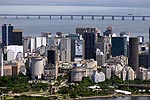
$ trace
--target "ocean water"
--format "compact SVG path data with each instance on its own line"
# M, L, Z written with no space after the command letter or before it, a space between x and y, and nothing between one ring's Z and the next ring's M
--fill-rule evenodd
M16 19L12 17L7 19L0 17L0 26L11 23L12 24L18 29L22 29L23 31L23 35L26 36L28 35L33 36L38 36L43 32L50 32L54 34L57 32L71 33L75 33L75 28L78 27L96 27L101 30L101 32L105 31L107 26L113 26L113 32L117 34L119 37L119 33L124 31L128 31L129 32L131 36L136 36L141 35L145 36L145 39L147 42L148 38L148 30L150 26L150 19L144 20L146 21L138 20L133 21L129 19L123 21L118 19L119 20L113 20L109 19L105 20L101 20L101 18L95 18L95 20L90 19L92 18L87 17L83 20L80 19L82 18L77 17L72 20L70 18L66 17L62 19L62 20L57 17L54 17L51 19L44 17L40 19L36 18L32 18L28 19L24 18L20 18ZM20 6L15 6L8 5L6 6L0 6L0 14L84 14L82 15L90 14L111 15L126 15L130 14L135 15L150 15L150 8L142 7L108 7L88 6L26 6L28 5ZM1 29L0 27L0 31L1 33Z
M95 98L91 99L85 99L88 100L150 100L150 97L118 97L116 98L101 98L93 99Z

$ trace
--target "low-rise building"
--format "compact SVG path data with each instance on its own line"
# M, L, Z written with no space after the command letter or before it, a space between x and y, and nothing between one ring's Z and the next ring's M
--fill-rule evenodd
M135 78L135 73L134 71L131 67L127 66L126 66L122 69L121 74L121 78L123 81L128 80L134 80Z
M93 76L93 81L96 83L105 81L105 74L102 72L98 72L96 70Z
M150 70L145 68L140 67L139 69L138 78L142 80L150 80Z
M19 75L19 72L23 73L25 76L26 72L26 68L23 62L15 62L17 61L13 62L6 62L8 61L4 62L3 67L3 75L6 76L14 76ZM1 68L0 71L1 73ZM1 67L1 66L0 65L0 67Z
M82 81L82 78L85 77L90 77L92 79L93 74L95 73L93 72L97 70L97 62L91 59L92 60L87 60L79 62L81 63L75 64L73 65L73 69L71 71L71 81L73 82L77 82Z

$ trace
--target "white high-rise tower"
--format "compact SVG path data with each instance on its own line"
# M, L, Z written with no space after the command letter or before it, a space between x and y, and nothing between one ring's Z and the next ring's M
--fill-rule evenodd
M1 76L3 76L3 53L1 51L0 56L0 60L1 72Z

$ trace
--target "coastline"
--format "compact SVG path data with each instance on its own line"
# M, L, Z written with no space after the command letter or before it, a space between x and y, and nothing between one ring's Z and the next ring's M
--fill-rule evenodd
M100 96L93 96L85 97L81 97L75 98L75 100L79 100L90 99L95 98L93 99L100 98L111 98L124 97L150 97L150 94L133 94L129 95L115 94L111 94L113 95ZM71 100L73 99L68 99Z

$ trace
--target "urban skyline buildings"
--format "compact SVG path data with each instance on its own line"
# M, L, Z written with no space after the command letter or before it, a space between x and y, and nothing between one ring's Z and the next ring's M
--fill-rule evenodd
M2 27L2 46L5 47L3 46L16 45L22 45L22 30L16 29L13 28L15 27L11 24L4 24Z
M116 37L115 33L113 33L113 28L109 25L103 35L96 29L98 28L83 28L85 30L82 30L80 34L76 33L75 34L63 33L53 36L51 34L47 33L42 33L42 36L34 37L36 38L29 37L23 38L21 30L13 29L12 31L12 35L11 35L14 39L10 45L6 46L7 48L7 59L6 59L8 62L20 59L22 59L22 55L24 55L24 57L35 57L38 55L43 59L42 57L46 57L46 63L43 62L44 66L43 66L41 74L45 74L46 79L57 78L59 66L67 67L66 66L66 65L80 60L84 60L88 61L93 59L98 67L103 66L103 64L108 63L108 61L114 58L114 57L123 56L127 57L127 53L128 51L129 66L137 73L139 69L139 58L142 64L145 58L140 56L139 53L142 52L147 52L145 51L141 51L144 45L142 46L143 41L142 43L139 39L139 37L130 37L129 39L129 43L128 45L127 37L122 36L120 37ZM83 29L81 28L76 28L76 30L78 30ZM42 78L42 76L39 76L40 74L37 77ZM33 62L33 66L34 66L34 61L30 61ZM68 66L69 70L71 65ZM127 62L125 65L127 66ZM17 40L18 42L14 41ZM13 45L16 44L17 46ZM129 48L126 47L129 46ZM139 47L140 45L141 49ZM21 45L24 44L23 46ZM28 50L31 49L33 50ZM35 75L34 78L35 80Z

